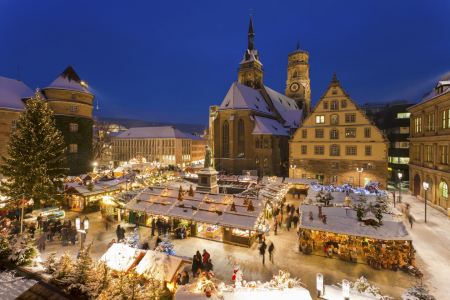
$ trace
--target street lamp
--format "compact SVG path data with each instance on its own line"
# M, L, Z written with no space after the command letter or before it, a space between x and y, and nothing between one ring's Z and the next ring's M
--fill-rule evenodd
M80 230L80 221L81 221L79 217L77 216L75 220L76 228L78 230Z
M295 178L295 173L296 165L290 165L291 169L293 169L293 178Z
M426 182L423 182L423 186L425 193L425 222L427 222L426 218L427 216L427 190L429 186L430 185Z
M344 300L349 300L349 297L350 285L349 281L345 279L343 279L342 287L343 291L343 294Z
M323 275L319 273L318 273L316 277L317 289L317 297L321 298L324 294L324 288Z
M87 234L87 232L89 228L89 219L87 217L86 215L83 221L84 225L84 230Z
M362 167L360 171L358 167L357 169L358 174L359 172L359 188L361 188L360 182L360 178L362 171L363 173L363 169Z
M402 172L401 174L400 169L398 174L399 182L399 201L397 202L401 203L401 184Z

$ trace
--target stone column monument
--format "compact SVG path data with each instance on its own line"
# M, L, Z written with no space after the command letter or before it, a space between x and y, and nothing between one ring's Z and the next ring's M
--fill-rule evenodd
M206 151L205 155L204 168L197 173L198 177L198 185L196 189L198 191L203 191L213 193L219 193L219 187L217 184L217 176L218 172L212 167L211 159L212 153L210 148L206 144Z

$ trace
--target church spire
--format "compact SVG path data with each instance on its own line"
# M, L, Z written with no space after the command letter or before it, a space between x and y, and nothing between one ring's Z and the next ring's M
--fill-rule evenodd
M250 50L254 50L254 33L253 26L252 17L250 17L250 21L248 35L248 49Z
M301 49L299 47L299 39L298 37L297 50Z

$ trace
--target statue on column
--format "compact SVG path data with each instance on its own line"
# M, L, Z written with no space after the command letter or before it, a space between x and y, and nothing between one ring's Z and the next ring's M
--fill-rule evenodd
M211 150L208 145L204 146L206 147L205 159L204 163L204 167L205 169L213 167L212 166L211 161L211 157L212 155Z

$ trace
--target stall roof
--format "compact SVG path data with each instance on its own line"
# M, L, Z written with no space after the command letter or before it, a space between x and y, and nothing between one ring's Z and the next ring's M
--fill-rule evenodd
M325 225L314 211L318 213L317 206L302 204L300 208L301 213L300 228L308 229L347 235L364 237L385 240L413 240L403 223L404 222L393 222L385 219L380 227L365 226L361 226L362 222L361 222L351 214L347 214L347 208L341 207L334 207L335 210L330 210L329 213L322 211L327 214L327 222ZM309 211L311 211L311 207L313 207L313 221L309 220ZM337 212L338 208L343 212Z
M149 213L161 215L167 215L168 212L172 207L174 203L166 204L166 205L155 203L153 203L153 204L147 207L145 211L147 213Z
M139 250L120 243L114 243L108 250L100 259L100 261L106 261L107 264L111 269L119 271L127 271L132 265L136 260L138 258L139 254L143 252L143 250Z
M162 268L163 272L164 280L169 282L173 281L177 271L181 268L184 263L192 263L189 261L183 260L182 258L174 256L164 254L160 252L149 250L142 259L139 263L136 268L136 272L141 275L145 277L153 277L155 273L159 275L158 268Z
M145 212L148 206L149 206L153 203L147 201L143 201L138 198L135 198L125 205L125 208L130 210L137 211Z
M189 207L188 208L184 208L174 205L168 213L170 216L179 218L188 219L192 219L193 214L197 211Z
M218 224L222 216L220 215L216 212L212 212L205 210L198 210L193 214L192 219L198 222L202 222L210 224Z
M250 230L255 230L255 227L256 217L252 216L244 216L231 213L224 213L220 221L220 225L227 226L241 229Z

